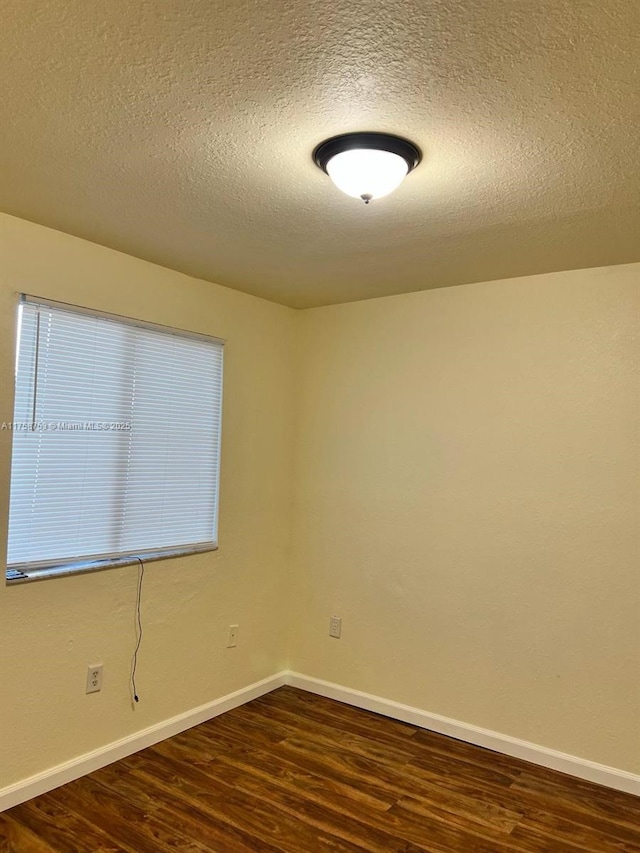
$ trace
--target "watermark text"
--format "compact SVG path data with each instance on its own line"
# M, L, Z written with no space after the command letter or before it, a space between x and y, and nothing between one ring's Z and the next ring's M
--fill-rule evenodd
M18 432L72 432L95 431L131 431L131 422L119 421L38 421L36 422L1 422L0 430Z

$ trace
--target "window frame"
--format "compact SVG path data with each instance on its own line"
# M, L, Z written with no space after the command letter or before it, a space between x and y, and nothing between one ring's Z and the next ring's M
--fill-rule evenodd
M220 348L220 397L218 431L217 462L214 481L211 485L215 491L215 539L210 543L161 547L131 552L97 555L91 558L76 560L62 558L54 565L38 566L35 560L33 567L13 568L8 564L9 516L11 493L11 477L9 477L8 487L5 565L6 585L10 585L42 580L48 578L90 573L140 563L213 552L219 550L219 511L220 473L222 442L222 419L224 376L224 348L226 340L217 336L130 317L126 315L104 311L22 292L17 292L16 296L13 374L12 417L15 418L15 396L17 385L17 363L20 340L20 305L34 304L90 317L103 319L136 328L153 331L183 339L200 340ZM12 434L9 460L11 472L14 456L14 436Z

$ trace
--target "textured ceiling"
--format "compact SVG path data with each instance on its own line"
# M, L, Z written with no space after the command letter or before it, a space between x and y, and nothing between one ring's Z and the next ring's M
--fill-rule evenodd
M640 260L640 3L636 0L424 0L228 0L3 0L0 13L1 210L185 272L299 308L467 282ZM425 160L393 195L366 206L340 193L310 160L313 147L325 137L353 130L392 131L416 141Z

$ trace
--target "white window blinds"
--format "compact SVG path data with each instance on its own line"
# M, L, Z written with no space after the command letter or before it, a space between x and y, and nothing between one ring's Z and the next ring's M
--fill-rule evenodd
M120 318L94 315L81 309L25 299L20 306L12 460L8 556L8 568L23 571L104 559L210 549L216 546L222 390L223 342L158 327L145 327Z

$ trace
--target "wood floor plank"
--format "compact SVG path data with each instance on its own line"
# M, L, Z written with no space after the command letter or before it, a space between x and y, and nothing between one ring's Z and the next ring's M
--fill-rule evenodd
M52 798L57 802L100 829L111 839L117 838L119 844L132 853L173 853L177 849L189 853L201 853L201 849L187 837L179 832L174 825L164 823L155 816L155 811L142 808L112 788L102 785L89 775L74 782L62 789L52 792Z
M242 709L235 709L201 725L198 737L211 738L211 742L214 746L219 743L231 745L238 740L242 743L250 742L256 745L270 746L281 742L288 732L283 726L277 725L276 721L265 726L263 718L253 719L234 713Z
M247 765L245 769L234 766L225 768L225 782L236 788L267 799L271 804L305 820L313 826L339 833L343 839L359 843L367 842L365 849L381 853L391 853L410 842L424 849L439 850L433 838L442 828L442 824L455 825L451 812L432 807L429 821L416 820L393 810L371 810L360 804L344 799L330 800L326 797L319 798L314 792L301 788L293 790L276 775L270 778L255 775L255 766ZM473 823L460 820L457 825L460 830L458 839L467 844L460 849L486 849L481 844L482 839L504 842L514 824L503 825L493 824L487 820L476 829Z
M146 760L146 770L134 770L151 786L155 786L173 795L174 801L184 801L205 820L212 819L265 841L284 853L296 853L309 848L309 843L316 844L318 849L327 850L337 853L355 853L363 848L344 841L333 834L309 827L307 822L298 815L294 816L274 806L271 800L236 790L225 783L207 776L197 768L187 768L160 755L149 755Z
M640 799L323 698L287 686L0 815L0 853L579 853L640 853Z
M504 834L510 833L523 817L522 813L507 809L495 804L474 798L436 789L434 785L429 792L429 797L403 797L396 802L398 806L411 812L447 820L460 826L467 826L476 824L494 829Z
M143 753L131 757L111 767L120 767L126 763L126 772L113 773L111 785L114 789L142 808L147 808L149 803L153 803L153 816L166 826L179 827L182 835L192 840L200 849L217 853L280 853L278 849L228 824L218 824L208 819L204 821L202 813L195 810L186 802L174 796L175 791L170 784L164 789L156 784L149 784L149 778L141 769L148 765L148 754ZM109 784L109 778L104 779L103 773L112 769L104 768L96 774L103 784ZM175 848L182 852L183 846Z
M312 694L286 687L275 692L271 700L271 694L255 701L254 708L265 708L269 712L272 707L280 707L302 717L342 728L367 737L380 740L386 743L394 743L402 749L407 747L409 740L420 730L412 725L373 713L369 713L363 716L361 710L343 703Z
M1 853L56 853L55 849L27 828L10 818L6 818L4 821L0 821L0 849Z
M290 761L279 752L275 754L253 752L245 757L237 756L220 756L219 761L221 765L230 765L259 776L266 781L275 779L281 784L330 807L337 806L360 810L386 812L395 799L390 795L383 797L370 789L365 780L349 780L334 773L319 773L315 770L310 770L303 760L297 763Z
M457 759L481 767L487 767L504 772L511 776L516 777L531 767L530 763L464 742L438 733L425 730L418 730L412 738L413 745L423 751L415 757L424 757L430 754L437 754Z
M339 747L344 750L395 766L403 764L411 760L414 754L410 747L399 748L393 743L383 743L349 732L338 726L334 727L298 716L292 712L276 708L266 712L249 704L230 713L244 726L252 726L260 730L267 728L283 733L286 737L303 732L311 733L317 742Z
M523 792L538 795L548 806L557 800L579 811L585 811L613 819L621 823L636 827L640 825L640 815L638 811L639 798L621 792L604 789L590 783L572 779L564 774L555 774L551 771L541 772L543 768L536 768L521 774L512 787L514 793Z
M349 779L357 785L359 778L382 796L391 796L396 800L406 796L417 796L429 799L434 791L440 790L450 796L461 795L488 801L509 808L509 789L502 777L499 784L495 785L485 779L482 784L453 774L443 774L436 768L426 769L415 767L410 763L395 767L380 763L360 755L344 751L337 745L319 744L306 735L286 739L279 747L280 752L291 760L315 767L320 774L327 767Z
M613 834L603 833L593 828L577 822L563 819L545 814L537 814L530 816L525 816L514 829L512 837L516 840L520 840L524 843L527 839L538 838L548 848L553 845L557 846L561 843L568 847L576 848L586 853L628 853L637 851L640 847L631 839L624 839Z
M523 820L530 821L543 827L551 826L558 827L562 821L578 826L574 833L578 834L586 830L590 833L612 839L617 839L640 849L640 814L635 822L617 820L613 815L604 815L600 811L586 808L581 804L577 806L568 803L559 797L542 796L519 788L511 793L513 805L522 812Z
M492 849L509 849L503 845L491 847L490 841L505 842L505 828L490 825L488 821L478 828L472 825L471 831L464 831L462 826L444 826L448 823L454 824L449 813L443 811L437 816L435 808L431 825L427 827L424 821L415 820L413 816L399 813L390 817L388 813L373 813L360 804L354 809L344 800L330 802L325 798L320 809L313 793L287 790L287 783L282 781L276 774L262 779L250 763L241 768L229 762L222 772L211 766L208 771L194 768L189 772L180 764L183 781L187 775L203 792L211 787L212 779L206 780L208 774L213 773L227 785L269 803L272 809L279 809L306 822L316 829L327 831L330 827L345 841L358 840L368 850L378 853L390 853L398 849L406 849L407 842L422 846L429 844L427 849L440 850L445 848L433 837L445 835L447 843L450 836L455 836L456 843L480 851ZM158 747L154 747L150 752L158 752ZM512 822L506 829L512 829Z
M136 779L132 775L130 769L123 760L100 769L91 774L91 778L101 785L118 793L121 797L125 797L132 803L149 814L159 809L162 803L141 787Z
M457 788L447 787L435 774L430 778L415 778L407 773L408 765L404 765L401 769L391 769L359 756L350 756L340 752L332 753L308 740L298 739L294 741L284 741L280 748L280 755L322 779L328 776L348 781L355 788L366 785L376 798L389 804L416 799L427 802L443 812L459 815L472 822L489 823L502 830L509 830L523 815L506 806L495 796L478 796L479 789L468 784ZM499 792L504 800L508 799L508 794L504 789Z
M219 821L212 819L211 815L191 804L182 800L173 798L161 807L157 815L168 821L179 821L182 828L188 834L206 850L216 853L282 853L282 848L277 847L258 837L228 822Z
M319 804L309 792L304 796L280 783L275 777L268 781L256 774L250 767L246 769L227 764L216 777L199 769L187 774L181 766L179 770L182 781L189 776L189 795L201 801L208 801L208 794L214 790L219 794L226 788L244 798L249 805L258 802L273 816L285 817L295 822L297 831L308 839L315 838L317 844L330 838L333 845L340 844L334 849L357 849L357 845L370 853L405 853L408 849L424 851L422 847L408 843L407 839L396 837L387 831L388 824L383 813L378 812L380 819L374 823L362 805L355 806L360 820L347 808Z
M64 806L59 806L54 799L57 791L53 791L11 809L8 817L29 830L48 844L58 853L127 853L126 848L117 843L89 821L79 817Z
M453 776L458 780L465 780L470 784L480 786L490 786L494 789L509 789L519 777L519 770L510 772L502 766L492 767L485 764L471 763L454 756L449 757L438 753L432 753L427 756L412 759L407 763L406 772L420 778L423 770L429 775L437 774L442 777Z

